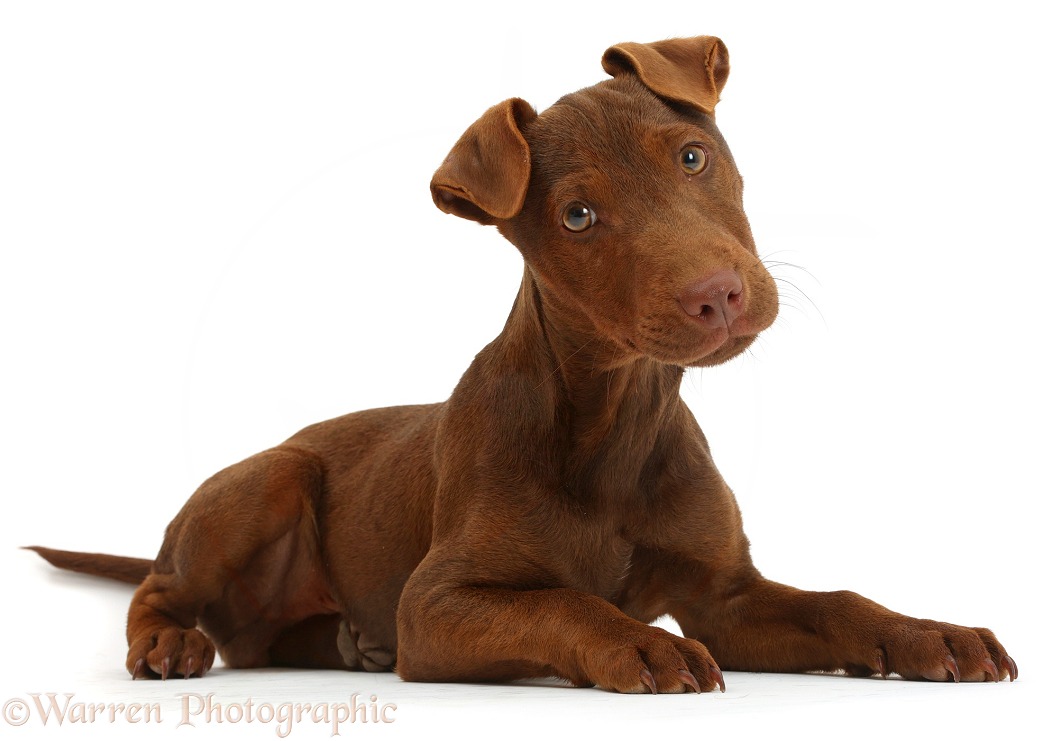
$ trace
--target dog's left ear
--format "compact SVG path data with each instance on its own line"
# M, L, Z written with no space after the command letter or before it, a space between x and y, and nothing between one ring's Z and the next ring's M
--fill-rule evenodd
M519 98L512 98L490 108L461 136L432 178L431 190L434 203L442 211L490 225L515 216L522 208L530 180L530 149L520 129L537 115L529 103Z
M690 106L710 115L714 115L714 110L729 73L729 57L727 49L719 38L708 36L674 39L645 44L629 42L612 46L604 53L602 64L606 72L614 76L624 73L634 73L644 85L662 98Z

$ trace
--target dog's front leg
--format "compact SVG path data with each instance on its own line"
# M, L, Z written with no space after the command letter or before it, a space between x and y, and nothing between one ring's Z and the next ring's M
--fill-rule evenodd
M724 686L718 665L702 644L635 620L599 597L568 588L523 589L494 586L459 585L449 577L462 566L430 553L405 586L398 610L398 657L396 670L404 679L416 681L498 681L555 675L579 686L596 686L625 693L707 691Z
M738 670L792 672L841 670L856 676L897 674L907 679L993 681L1017 676L1017 666L990 630L965 627L901 615L850 591L820 592L803 591L749 574L745 579L719 583L700 599L670 608L686 635L700 640L710 647L722 668Z
M666 613L676 618L685 636L703 641L724 670L777 672L842 671L859 676L896 674L911 679L982 681L1017 676L1017 666L990 630L914 618L899 614L850 591L820 592L804 591L766 580L753 565L737 502L713 463L703 437L688 435L667 440L670 456L659 474L657 494L631 531L640 541L620 605L625 612L649 620ZM685 430L695 425L686 409Z

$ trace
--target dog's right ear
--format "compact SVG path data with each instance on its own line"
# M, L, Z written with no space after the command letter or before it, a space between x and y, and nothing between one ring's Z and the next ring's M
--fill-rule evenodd
M442 211L489 225L514 217L522 208L530 180L530 149L520 129L537 116L530 104L519 98L512 98L489 109L461 136L432 178L431 190L434 203Z

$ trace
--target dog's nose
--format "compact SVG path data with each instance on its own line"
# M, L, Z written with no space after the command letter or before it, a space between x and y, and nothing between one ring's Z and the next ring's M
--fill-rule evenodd
M720 328L729 326L744 310L743 294L743 285L737 273L731 269L722 269L708 275L690 284L679 296L679 300L685 312L691 316L701 318L709 328Z

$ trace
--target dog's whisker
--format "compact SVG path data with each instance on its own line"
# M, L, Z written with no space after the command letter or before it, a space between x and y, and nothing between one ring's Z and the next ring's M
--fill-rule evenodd
M796 269L804 273L813 279L820 285L821 284L818 278L808 269L802 266L792 263L780 261L765 261L762 263L766 268L780 267Z
M810 304L814 309L823 323L828 326L827 322L824 315L819 308L814 300L794 282L785 278L781 278L775 275L774 277L775 281L788 286L795 290L798 294Z

